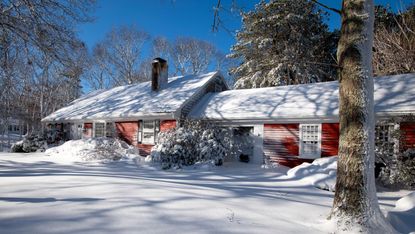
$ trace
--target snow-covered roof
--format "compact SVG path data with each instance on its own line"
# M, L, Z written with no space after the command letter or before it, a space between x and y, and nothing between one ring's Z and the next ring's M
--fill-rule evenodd
M203 119L243 121L246 120L259 120L288 121L306 119L330 119L334 120L338 118L338 88L339 86L337 81L329 82L264 88L231 90L218 93L210 93L203 98L193 109L189 116L190 118ZM378 116L412 113L415 113L415 73L409 74L380 77L374 79L375 86L374 87L375 111Z
M151 91L151 82L145 82L137 84L116 87L106 90L97 90L83 96L75 100L65 107L60 109L41 120L45 122L65 121L112 119L124 119L151 116L159 116L168 115L174 118L174 114L179 111L186 101L200 90L211 79L217 76L221 76L219 72L211 72L206 74L183 76L169 78L168 83L162 90L156 91Z

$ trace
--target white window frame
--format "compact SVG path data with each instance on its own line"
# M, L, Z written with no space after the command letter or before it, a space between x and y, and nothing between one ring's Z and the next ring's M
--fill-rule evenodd
M157 135L160 130L160 120L143 120L141 121L140 122L140 127L138 135L138 142L144 144L155 144L157 141ZM152 124L152 128L145 128L146 122L147 124L151 123ZM144 135L146 134L150 134L153 136L150 138L145 138Z
M82 139L83 137L84 127L84 123L75 123L76 139Z
M393 148L392 150L393 152L391 156L393 157L397 155L398 152L399 154L399 139L397 139L391 135L391 131L396 131L400 129L400 125L397 123L377 123L375 127L375 146L377 147L379 135L378 127L388 127L388 134L387 139L388 139L387 143L393 144Z
M308 159L316 159L321 157L321 140L322 132L321 123L317 124L300 124L299 127L299 135L300 141L299 154L299 158ZM307 136L304 136L303 128L306 128L310 126L318 127L317 128L317 139L315 140L309 140L303 139ZM307 143L303 141L317 141L317 150L316 152L312 154L306 153L304 152Z

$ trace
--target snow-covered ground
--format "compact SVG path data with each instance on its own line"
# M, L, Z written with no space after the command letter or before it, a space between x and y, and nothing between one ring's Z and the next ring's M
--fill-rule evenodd
M205 170L160 171L144 164L137 164L132 160L104 163L77 161L61 161L44 153L22 154L0 153L0 233L329 233L331 227L327 225L326 218L332 205L333 193L313 187L309 180L292 175L286 176L287 169L282 167L274 169L262 169L258 166L241 163L232 163L216 168ZM411 191L385 192L378 192L382 212L393 211L395 215L411 206L411 199L405 200L395 209L395 202Z

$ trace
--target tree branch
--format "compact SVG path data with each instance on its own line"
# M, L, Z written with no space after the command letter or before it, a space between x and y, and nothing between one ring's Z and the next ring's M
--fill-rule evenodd
M310 0L313 2L324 8L325 8L339 14L341 14L341 11L335 8L330 7L316 0Z
M216 8L214 8L214 19L212 27L212 32L213 32L217 31L219 23L219 11L221 3L221 0L218 0Z

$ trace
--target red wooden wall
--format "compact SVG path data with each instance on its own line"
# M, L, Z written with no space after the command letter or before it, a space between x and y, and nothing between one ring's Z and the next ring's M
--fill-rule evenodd
M168 130L176 127L176 120L163 120L162 122L161 120L160 127L160 131L166 131Z
M138 121L131 121L127 122L116 122L115 124L117 132L118 137L128 143L128 144L136 146L139 149L140 155L145 156L150 154L151 150L154 145L152 144L138 144L137 140L138 135L137 137L138 131L140 126ZM160 123L160 131L166 131L169 129L176 127L176 120L162 120Z
M321 157L335 156L338 154L339 138L339 124L337 123L323 123L321 127L322 127L321 146Z
M413 122L404 122L400 123L400 129L402 133L403 137L401 148L402 150L406 150L410 148L415 148L415 123Z
M116 122L115 125L117 136L122 140L128 143L128 144L136 146L137 144L137 135L139 127L139 125L138 121L130 121L128 122Z
M314 160L310 159L303 159L299 158L299 124L264 124L264 154L270 162L275 162L289 167L293 167L301 164L304 162L310 162ZM333 156L337 155L338 151L339 127L339 123L323 123L322 126L321 153L321 157Z
M298 158L299 152L299 124L264 124L264 140L263 147L265 156L269 161L292 167L301 164L303 161Z
M83 133L83 137L88 138L92 137L93 125L92 123L84 123L84 129L85 129Z

